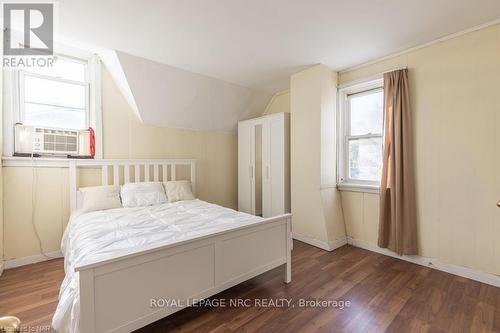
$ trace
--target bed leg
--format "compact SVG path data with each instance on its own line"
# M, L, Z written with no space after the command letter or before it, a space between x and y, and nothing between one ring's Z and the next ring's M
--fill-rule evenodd
M291 282L291 260L292 240L291 225L291 221L290 217L287 221L287 229L286 256L285 272L284 281L287 284Z

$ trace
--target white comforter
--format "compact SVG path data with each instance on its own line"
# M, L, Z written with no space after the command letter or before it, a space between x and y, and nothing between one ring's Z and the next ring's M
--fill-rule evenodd
M79 332L79 274L74 271L75 267L87 262L111 258L149 248L182 241L241 226L261 222L262 218L239 212L199 200L189 200L146 207L130 208L123 208L80 214L74 214L71 218L62 240L62 249L65 259L65 269L66 275L61 287L59 297L59 303L53 318L52 325L59 332Z

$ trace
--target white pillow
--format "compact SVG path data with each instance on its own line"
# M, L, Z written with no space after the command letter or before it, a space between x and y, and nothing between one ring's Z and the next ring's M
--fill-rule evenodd
M195 199L191 189L191 182L186 180L179 181L170 181L163 183L165 187L166 195L167 193L168 202L174 202L184 200L191 200Z
M84 187L79 189L80 197L80 208L82 212L89 212L99 210L103 210L123 207L120 200L120 187L112 185L105 185L107 186L102 186Z
M121 187L121 196L123 207L133 207L154 205L156 204L165 203L167 198L166 197L164 189L160 182L141 182L139 183L127 183Z

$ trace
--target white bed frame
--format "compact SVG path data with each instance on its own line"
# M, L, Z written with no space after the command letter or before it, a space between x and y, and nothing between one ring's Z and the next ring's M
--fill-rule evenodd
M100 332L130 332L162 318L182 309L182 307L167 307L159 308L151 306L152 300L167 299L179 304L207 298L242 282L281 265L285 265L284 281L288 284L291 280L291 215L287 214L266 219L260 223L168 245L153 248L102 261L86 263L75 268L79 272L80 294L80 333ZM72 213L77 207L78 168L101 168L102 172L101 180L103 185L108 184L109 172L112 167L113 184L119 184L121 178L126 182L176 180L176 166L185 165L190 166L190 175L194 193L196 186L196 160L78 160L69 162L70 205ZM135 177L130 176L133 168Z

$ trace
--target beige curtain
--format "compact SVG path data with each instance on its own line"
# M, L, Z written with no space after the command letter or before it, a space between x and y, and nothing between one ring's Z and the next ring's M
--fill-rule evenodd
M384 74L384 101L385 117L384 122L385 132L382 178L380 192L380 213L378 246L387 248L399 254L417 254L417 237L413 150L413 144L411 114L408 81L408 70L404 69Z

